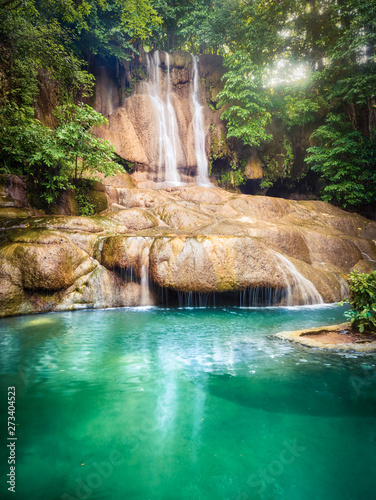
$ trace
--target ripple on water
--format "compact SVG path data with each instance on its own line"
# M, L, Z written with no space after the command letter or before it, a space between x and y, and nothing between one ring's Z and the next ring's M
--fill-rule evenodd
M321 306L273 308L159 309L154 307L58 313L34 317L7 318L0 321L0 361L2 390L11 385L17 386L18 456L18 499L78 497L78 483L93 480L90 496L99 499L136 498L175 499L262 498L339 500L345 498L374 498L373 476L376 465L376 356L369 354L330 353L283 342L271 336L278 331L343 322L343 309L331 305ZM100 475L96 485L93 477L102 463L111 464L111 476ZM119 452L120 459L110 462L114 452ZM281 463L281 457L289 457L286 463Z

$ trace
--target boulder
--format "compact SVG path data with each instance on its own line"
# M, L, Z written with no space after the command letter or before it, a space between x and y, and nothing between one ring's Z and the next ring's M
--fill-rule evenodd
M284 200L259 196L236 195L217 189L190 186L157 190L129 187L128 178L114 182L119 202L96 217L58 216L33 216L31 211L7 207L0 233L0 276L2 283L0 294L0 316L55 310L154 304L153 288L185 293L235 293L261 290L265 297L274 296L273 303L288 305L339 301L347 294L346 275L353 269L368 272L376 268L376 223L321 202ZM148 288L148 275L153 287Z
M10 263L18 268L20 281L18 285L22 284L23 289L32 290L56 291L68 288L80 276L89 272L93 266L87 254L78 248L67 238L48 231L36 231L30 230L13 237L9 245L5 245L0 248L0 253L6 262Z

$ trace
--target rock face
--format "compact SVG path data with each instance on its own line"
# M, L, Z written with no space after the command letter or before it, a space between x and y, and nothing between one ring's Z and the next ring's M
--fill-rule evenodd
M171 54L157 51L152 54L145 54L142 67L144 78L136 83L131 95L125 99L121 99L111 76L105 66L99 69L96 76L96 95L95 108L107 117L109 121L108 125L96 130L98 136L108 140L113 144L118 155L137 166L134 177L141 187L163 187L164 182L169 186L181 183L193 183L197 175L198 165L198 140L202 138L207 159L209 155L211 143L211 124L215 123L215 128L219 130L223 125L206 104L206 91L198 77L208 72L209 61L204 58L197 66L189 52L177 51ZM199 134L197 130L198 122L196 113L202 113ZM197 86L196 97L201 106L195 108L195 81ZM213 70L213 79L217 73ZM176 175L170 171L176 169Z
M96 217L32 216L29 211L11 206L0 208L1 227L0 236L0 312L1 316L58 310L145 305L161 302L167 291L170 298L215 295L219 297L231 297L244 305L271 304L303 304L339 301L347 292L345 275L353 269L373 271L376 260L376 223L319 201L295 201L264 197L232 194L217 188L185 187L156 190L135 188L127 175L110 178L106 190L113 202L111 207Z

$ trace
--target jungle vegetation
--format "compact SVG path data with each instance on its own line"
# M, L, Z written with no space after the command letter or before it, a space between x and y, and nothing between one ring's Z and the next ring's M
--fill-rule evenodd
M118 168L111 144L95 140L91 128L105 120L88 106L95 82L87 64L95 56L121 61L136 58L141 49L188 50L196 54L209 53L223 55L226 72L223 79L223 87L217 107L223 110L229 137L251 147L258 147L272 140L271 124L280 124L287 130L309 130L309 147L306 153L306 169L321 178L321 199L352 209L374 203L376 192L376 1L370 0L0 0L0 167L3 173L18 173L33 179L46 203L51 204L60 190L74 179L94 169L109 173ZM37 119L35 109L42 77L50 79L56 90L56 111L54 122L48 126ZM289 177L290 169L276 175L271 164L266 166L264 183L271 186L281 176Z

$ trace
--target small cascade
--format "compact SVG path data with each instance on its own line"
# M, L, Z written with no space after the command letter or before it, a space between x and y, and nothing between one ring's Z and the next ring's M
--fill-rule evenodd
M192 97L194 112L193 119L193 123L195 143L195 150L197 165L197 174L196 181L198 185L206 187L211 187L208 175L208 163L205 150L205 133L203 125L203 106L200 105L198 95L198 83L199 77L197 60L196 56L192 55L193 77L193 88Z
M175 111L171 103L170 73L169 54L166 52L167 81L165 96L163 98L163 86L160 77L160 62L159 51L155 51L152 57L147 53L147 66L150 79L147 86L149 95L157 112L159 127L159 135L158 146L159 150L158 169L158 182L164 182L171 186L176 186L180 184L180 179L177 167L177 151L180 141Z
M282 264L280 269L285 278L287 291L286 304L288 306L296 305L300 302L304 305L320 304L324 303L323 299L312 282L305 278L297 269L291 261L281 254L276 253L276 256ZM292 278L292 284L291 281L291 276Z
M283 301L284 295L284 291L279 289L275 289L270 287L259 287L251 288L249 287L239 292L239 306L247 308L250 307L269 307L279 305Z
M153 294L150 287L149 272L149 249L145 248L142 254L141 278L140 282L141 290L141 301L140 305L143 306L154 305L154 299Z

